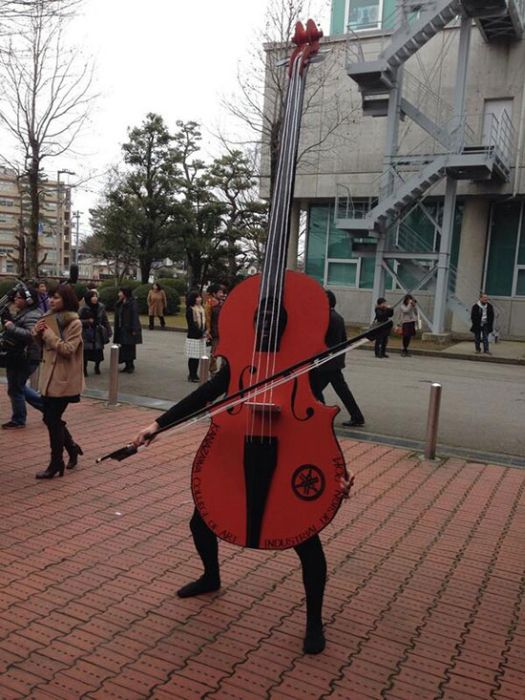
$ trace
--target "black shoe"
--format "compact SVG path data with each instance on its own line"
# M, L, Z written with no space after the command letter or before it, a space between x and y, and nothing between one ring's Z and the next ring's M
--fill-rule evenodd
M314 628L307 627L306 634L303 643L303 649L304 653L313 655L321 653L325 648L326 642L322 626L320 627L312 627Z
M69 454L69 460L66 466L68 470L72 469L77 466L78 460L79 455L83 455L83 451L81 447L77 444L75 444L73 450Z
M95 373L96 375L100 375L101 373L99 365L97 365L99 364L95 365Z
M385 353L386 354L382 354L381 357L384 358L389 358L389 355Z
M214 592L220 589L221 584L220 582L220 578L216 577L208 577L204 574L201 578L184 586L177 591L177 597L184 598L191 597L207 593Z
M62 477L64 474L64 464L63 462L59 465L54 465L50 464L46 470L38 472L36 475L36 479L51 479L58 473L59 477Z
M364 426L365 422L364 420L358 420L352 419L350 420L342 423L342 426L347 427L360 427Z
M18 429L25 428L25 424L23 424L15 423L15 422L11 420L1 425L2 429Z

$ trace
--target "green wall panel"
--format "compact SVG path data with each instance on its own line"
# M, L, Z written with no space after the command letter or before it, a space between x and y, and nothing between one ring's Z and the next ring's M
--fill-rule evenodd
M487 265L486 286L486 292L490 295L511 296L518 231L521 208L521 203L510 202L493 205L490 246Z
M332 0L331 17L330 35L336 35L345 33L346 29L344 26L345 10L346 0Z

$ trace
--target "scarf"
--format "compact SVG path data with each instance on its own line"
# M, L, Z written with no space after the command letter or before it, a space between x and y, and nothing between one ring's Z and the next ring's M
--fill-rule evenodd
M488 304L482 304L482 303L478 301L478 305L480 308L482 312L481 323L481 325L486 325L487 323L487 312Z
M195 304L192 308L193 319L195 323L199 329L203 330L205 326L205 311L202 305L199 306Z

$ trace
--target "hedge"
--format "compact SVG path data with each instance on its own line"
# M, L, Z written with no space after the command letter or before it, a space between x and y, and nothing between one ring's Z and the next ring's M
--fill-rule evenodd
M169 287L175 289L181 298L186 296L187 290L187 283L185 279L181 278L161 278L155 281L160 284L164 288Z

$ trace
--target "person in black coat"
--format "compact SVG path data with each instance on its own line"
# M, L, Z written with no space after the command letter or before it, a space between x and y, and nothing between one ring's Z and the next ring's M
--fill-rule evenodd
M494 310L492 304L488 301L488 297L485 293L481 293L479 300L471 309L471 320L472 322L471 331L474 335L475 349L477 353L481 353L481 342L483 342L483 350L485 354L489 354L489 334L493 332L494 318Z
M385 323L391 319L394 313L392 308L387 303L385 298L381 297L377 301L375 309L375 322L379 324ZM383 333L376 338L375 345L375 356L379 358L388 358L386 351L389 336L393 325L392 320L390 323L385 327Z
M323 390L330 383L350 415L350 420L341 424L346 427L359 427L364 425L365 419L345 379L342 371L345 366L345 355L343 354L322 365L310 373L310 379L313 392L317 399L324 403ZM336 297L330 289L326 291L330 307L330 317L328 329L325 340L327 346L331 348L347 340L346 330L343 317L335 311Z
M202 304L202 295L198 292L190 292L187 297L186 318L188 328L185 346L186 357L188 358L188 381L193 382L199 382L198 372L200 359L206 354L205 338L206 326L205 310Z
M134 362L136 358L136 345L142 344L142 333L139 316L137 301L132 295L132 289L127 287L121 287L118 292L118 301L115 307L114 342L120 345L119 356L119 364L126 364L122 372L133 373L135 368Z
M87 291L84 297L84 304L79 311L79 317L82 323L82 327L84 346L84 376L87 376L87 365L89 361L95 362L95 374L100 374L100 364L104 359L104 345L108 343L112 335L112 331L104 305L98 300L98 292L92 289Z

